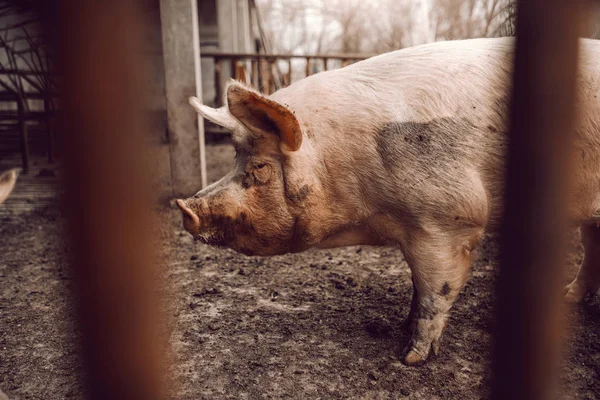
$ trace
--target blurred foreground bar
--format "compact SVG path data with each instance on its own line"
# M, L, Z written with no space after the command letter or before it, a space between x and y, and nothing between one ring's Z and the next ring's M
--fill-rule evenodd
M572 133L575 126L575 86L578 51L577 41L590 5L584 0L520 0L518 6L517 37L507 182L505 206L506 217L503 228L500 278L498 285L498 312L495 347L493 396L495 400L548 399L556 395L562 326L562 290L567 219L566 199L570 167Z
M70 222L71 243L73 250L73 269L77 285L79 315L86 372L88 399L163 399L161 353L157 344L159 323L156 296L156 273L152 243L153 221L150 209L155 203L149 189L148 156L143 133L144 128L142 87L144 76L138 58L143 27L133 1L103 1L61 0L54 21L58 33L59 65L62 78L65 139L66 209Z

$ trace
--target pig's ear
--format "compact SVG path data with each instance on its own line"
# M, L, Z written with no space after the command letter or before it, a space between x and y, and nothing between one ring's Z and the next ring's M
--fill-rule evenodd
M4 202L4 201L9 195L13 189L15 185L19 171L19 169L13 169L4 172L0 174L0 204Z
M236 130L240 125L239 121L236 120L229 112L226 107L217 108L217 109L207 106L201 103L198 98L194 97L190 97L189 101L191 105L196 111L200 115L210 121L232 132Z
M233 83L228 87L227 94L228 111L246 127L251 130L269 134L278 134L280 138L283 149L289 151L296 151L301 148L302 140L302 132L298 121L290 109L238 83Z

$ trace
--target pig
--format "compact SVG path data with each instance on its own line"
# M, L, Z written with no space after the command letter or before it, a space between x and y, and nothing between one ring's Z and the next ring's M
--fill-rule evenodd
M0 173L0 204L2 204L8 197L12 191L16 183L17 178L19 173L19 169L14 169L8 170Z
M352 245L399 246L411 270L414 291L406 323L413 333L403 353L404 363L417 366L439 350L441 337L452 306L467 279L475 250L485 232L497 231L502 219L505 161L507 150L507 117L515 41L509 37L441 42L418 46L384 54L342 68L310 76L266 96L238 82L229 82L223 108L213 109L191 97L190 104L203 117L229 130L236 153L235 166L230 173L186 200L177 200L186 230L205 244L226 247L247 255L265 256ZM600 156L600 42L582 39L578 80L578 110L580 117L575 143L578 154L569 208L573 223L581 226L586 257L575 280L567 288L566 300L577 301L600 287Z

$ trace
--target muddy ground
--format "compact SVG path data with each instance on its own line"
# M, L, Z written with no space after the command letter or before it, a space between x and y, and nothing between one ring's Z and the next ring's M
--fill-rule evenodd
M178 211L167 205L161 207L164 283L167 290L174 323L169 341L175 363L172 369L174 399L188 399L478 399L487 397L490 382L491 336L494 325L494 286L498 263L497 240L485 239L470 280L454 306L440 354L421 367L405 367L398 358L409 336L399 326L409 309L411 286L408 267L399 249L356 247L267 258L247 257L195 243L182 229ZM77 356L77 335L72 322L73 310L69 295L71 284L66 261L68 255L63 243L63 219L57 201L26 213L0 216L0 387L12 399L58 399L82 397L82 386L78 379L81 368ZM600 399L600 300L596 296L572 311L562 375L564 399ZM232 150L227 144L210 147L210 177L213 181L226 171L232 160ZM567 279L574 275L576 265L581 259L581 249L575 245L567 266Z

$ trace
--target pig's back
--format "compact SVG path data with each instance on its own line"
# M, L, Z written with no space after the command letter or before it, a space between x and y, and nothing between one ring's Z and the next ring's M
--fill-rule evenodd
M441 159L450 162L447 148L456 150L451 158L460 158L468 174L473 169L477 172L490 199L490 220L493 224L499 220L503 189L504 158L506 147L508 104L515 41L511 37L441 42L409 48L377 56L342 69L321 73L298 82L274 94L275 98L288 104L326 152L332 149L354 157L344 157L338 167L348 171L356 165L366 165L382 147L382 131L389 140L384 145L388 153L405 160L390 170L390 160L384 161L385 166L370 165L371 171L384 171L380 180L371 175L359 176L353 181L380 187L399 187L397 183L389 184L390 171L400 178L411 172L401 168L418 168L419 164ZM582 52L580 74L580 98L584 101L582 125L577 134L577 147L587 147L588 160L594 160L600 166L600 135L599 131L600 105L597 97L600 92L598 60L600 56L599 40L582 40ZM430 141L428 161L411 146L403 129L414 132L417 124L425 124ZM587 197L594 198L594 191L600 192L600 182L588 184L600 175L594 171L594 176L586 176L580 187L587 187ZM444 178L450 180L461 173L456 172ZM417 133L415 143L422 147Z

